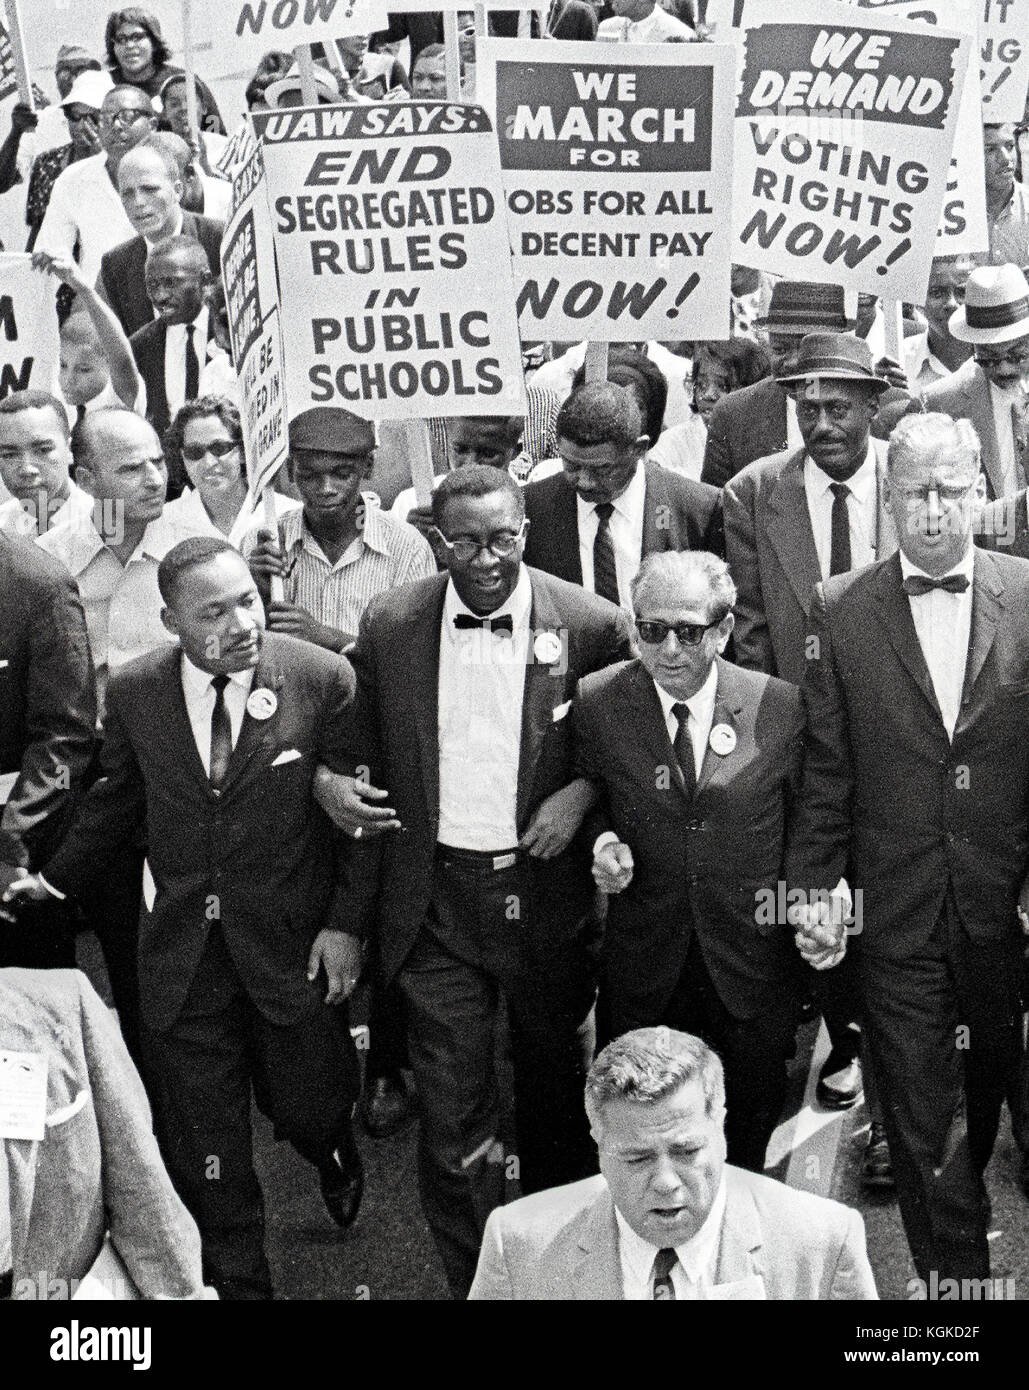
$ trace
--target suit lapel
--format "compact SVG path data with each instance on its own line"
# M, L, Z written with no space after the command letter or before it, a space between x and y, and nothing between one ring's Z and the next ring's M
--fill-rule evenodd
M555 550L565 552L565 575L570 582L583 585L583 576L579 540L577 492L563 477L559 488L555 488L554 505L549 523Z
M671 539L668 525L658 526L659 515L671 516L670 501L664 480L660 476L661 468L649 466L645 460L640 466L645 469L645 489L641 556L645 557L651 553L668 550Z
M712 730L720 725L728 726L736 736L736 744L733 750L723 755L713 751L709 741L705 748L703 761L697 787L698 793L705 788L719 768L734 756L739 747L739 716L743 703L735 671L731 664L720 657L716 658L718 677L712 723Z
M812 530L803 478L804 452L800 450L789 458L769 497L766 514L766 531L788 581L804 614L809 612L813 589L822 578Z
M439 710L438 703L441 623L448 578L445 574L436 588L431 590L423 606L409 618L405 664L410 674L409 689L416 741L418 746L427 811L434 841L439 821Z
M584 1215L582 1232L578 1243L581 1256L570 1272L571 1287L567 1295L577 1301L620 1301L624 1299L617 1225L613 1201L606 1186Z
M880 608L880 615L890 642L900 660L935 713L942 726L942 717L931 678L916 632L908 600L903 591L899 551L880 570L876 587L876 595Z
M284 678L282 667L272 644L265 635L251 687L251 693L260 690L272 690L276 699L276 709L269 719L257 720L249 713L249 700L237 741L231 756L222 789L223 797L231 794L248 771L256 754L272 745L273 730L279 718Z
M746 1183L727 1165L724 1170L727 1189L727 1195L715 1271L715 1286L724 1286L755 1277L762 1278L764 1272L762 1231L754 1198Z
M161 654L161 665L158 669L155 687L155 698L158 703L164 702L163 718L159 709L151 725L157 737L165 743L169 756L179 765L184 764L193 777L208 788L209 780L201 759L186 706L181 676L181 648L177 643Z
M517 791L516 825L522 828L527 818L536 769L546 733L553 720L553 711L564 691L563 672L567 665L567 629L562 630L561 620L546 586L546 579L537 573L531 573L532 602L529 622L530 630L523 696ZM548 632L553 633L560 645L559 656L548 665L536 660L534 648L535 637Z
M963 689L962 706L955 732L967 722L968 701L984 665L995 638L999 617L1004 605L1002 597L1004 587L989 553L977 549L974 560L971 626Z

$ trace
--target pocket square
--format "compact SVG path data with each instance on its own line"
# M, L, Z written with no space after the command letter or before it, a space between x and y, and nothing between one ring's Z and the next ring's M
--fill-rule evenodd
M5 668L9 665L9 659L0 659L0 669Z
M279 753L270 765L274 767L286 764L301 758L302 754L299 750L293 749L288 749Z
M570 710L573 702L569 700L554 708L552 714L552 719L555 723L566 717Z

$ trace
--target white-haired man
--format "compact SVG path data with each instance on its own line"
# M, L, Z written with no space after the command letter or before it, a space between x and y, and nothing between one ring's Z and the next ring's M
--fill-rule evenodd
M599 1152L602 1175L525 1198L494 1211L487 1224L477 1274L469 1297L474 1300L707 1300L711 1299L876 1300L860 1214L840 1204L725 1164L723 1074L718 1056L696 1037L661 1027L635 1030L610 1043L593 1062L586 1084L586 1108Z

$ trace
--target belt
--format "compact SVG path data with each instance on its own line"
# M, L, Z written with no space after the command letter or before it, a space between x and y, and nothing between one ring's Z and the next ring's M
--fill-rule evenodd
M438 859L452 862L482 871L500 872L514 866L521 860L522 852L518 847L509 850L491 851L472 850L438 843L436 848Z

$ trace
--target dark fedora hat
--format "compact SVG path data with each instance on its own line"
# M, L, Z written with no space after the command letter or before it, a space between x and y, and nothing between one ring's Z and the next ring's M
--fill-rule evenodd
M847 318L843 286L779 280L773 287L767 315L757 319L756 323L771 333L803 336L810 333L845 332L854 329L856 320Z
M863 384L877 392L886 390L889 383L876 374L870 350L866 342L847 333L820 333L807 334L801 343L795 366L790 375L777 378L782 385L791 385L820 380L835 380Z

